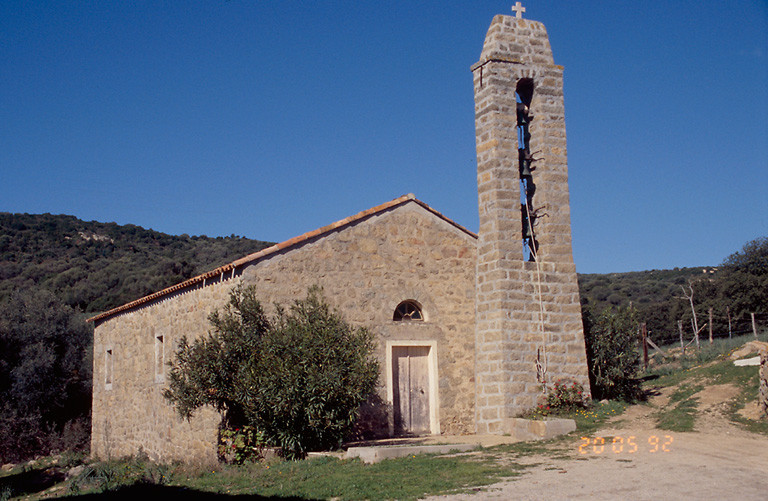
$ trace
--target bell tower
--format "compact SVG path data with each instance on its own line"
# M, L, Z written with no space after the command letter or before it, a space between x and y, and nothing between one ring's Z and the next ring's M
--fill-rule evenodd
M495 15L487 34L479 61L472 66L474 82L479 211L480 222L476 274L476 426L478 434L511 432L509 419L535 406L544 389L559 379L578 382L588 391L589 385L577 279L572 255L562 68L554 63L546 29L542 23L521 18L524 10L518 1L513 9L517 16Z

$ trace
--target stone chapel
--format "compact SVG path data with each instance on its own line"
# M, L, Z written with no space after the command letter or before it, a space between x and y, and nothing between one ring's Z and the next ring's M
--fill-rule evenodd
M388 432L400 429L416 434L501 434L510 432L511 418L534 406L545 384L564 378L589 387L576 272L572 257L562 67L555 64L544 25L521 17L518 4L517 16L494 16L477 63L473 65L480 227L477 235L409 194L242 258L214 270L91 318L95 326L91 452L99 458L132 454L141 448L156 459L215 458L220 417L213 409L201 408L190 421L182 420L162 395L170 358L181 335L193 339L209 332L208 314L226 303L231 288L237 284L256 286L263 304L291 304L315 284L320 285L328 302L342 312L348 322L369 327L377 335L381 397L392 406Z

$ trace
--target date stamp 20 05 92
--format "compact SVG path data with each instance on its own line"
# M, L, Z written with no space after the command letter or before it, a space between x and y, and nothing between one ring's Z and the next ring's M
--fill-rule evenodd
M624 437L620 436L607 437L581 437L582 442L578 448L579 453L583 455L592 454L632 454L640 452L655 453L667 453L672 452L671 446L674 440L673 435L665 435L661 437L654 435L649 435L645 441L639 439L635 436Z

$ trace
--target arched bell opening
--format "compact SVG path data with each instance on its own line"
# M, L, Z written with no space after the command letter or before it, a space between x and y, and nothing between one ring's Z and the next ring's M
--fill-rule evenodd
M515 92L516 104L518 146L518 162L520 182L521 228L522 235L523 257L524 261L535 261L538 250L538 242L535 236L536 211L533 204L533 199L536 188L533 178L534 164L537 160L531 151L531 143L530 124L534 117L530 111L530 107L534 90L534 80L529 78L523 78L518 81Z

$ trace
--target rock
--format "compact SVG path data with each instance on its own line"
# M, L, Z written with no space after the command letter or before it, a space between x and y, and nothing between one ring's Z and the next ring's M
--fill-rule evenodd
M78 465L68 470L66 475L67 479L69 479L77 476L81 474L85 468L85 465Z
M11 463L3 464L1 468L0 466L0 471L4 472L8 472L14 469L16 465Z
M743 346L732 353L729 358L731 360L737 360L751 354L755 353L759 353L763 351L768 352L768 343L755 340L745 343Z
M760 356L756 356L756 357L738 360L734 360L733 363L736 366L759 366L760 364Z

